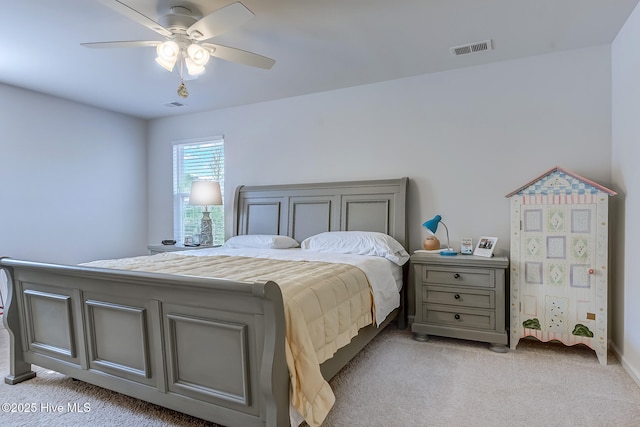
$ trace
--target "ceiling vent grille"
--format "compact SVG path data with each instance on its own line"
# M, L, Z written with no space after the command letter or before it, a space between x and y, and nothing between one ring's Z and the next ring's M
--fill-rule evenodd
M167 104L164 104L168 107L181 107L186 105L179 102L175 101Z
M486 40L484 41L476 42L450 48L452 53L457 56L469 54L482 52L492 50L492 44L491 40Z

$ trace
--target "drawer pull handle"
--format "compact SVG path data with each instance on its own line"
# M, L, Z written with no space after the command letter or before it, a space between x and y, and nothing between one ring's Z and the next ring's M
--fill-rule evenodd
M459 298L460 300L460 295L459 294L455 294L454 298L458 300Z
M456 273L455 272L454 277L455 279L459 279L460 278L460 274Z
M459 314L455 314L454 318L457 320L461 319L460 318L460 315Z

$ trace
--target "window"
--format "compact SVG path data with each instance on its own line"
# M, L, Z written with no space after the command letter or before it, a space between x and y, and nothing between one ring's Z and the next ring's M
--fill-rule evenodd
M198 179L219 181L224 201L224 140L222 136L201 140L175 143L173 147L173 183L174 205L174 239L180 242L184 241L185 236L200 236L200 224L204 207L189 205L189 197L191 182ZM209 206L213 229L213 245L221 245L224 241L224 206Z

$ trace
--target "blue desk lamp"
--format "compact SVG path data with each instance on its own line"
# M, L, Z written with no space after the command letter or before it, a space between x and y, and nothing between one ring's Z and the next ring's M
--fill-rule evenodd
M428 220L422 225L429 230L429 232L435 236L435 233L440 223L444 226L446 231L447 237L447 248L440 251L440 255L445 256L453 256L457 255L457 252L453 250L450 246L449 236L448 229L445 223L441 221L441 215L437 215L432 219Z

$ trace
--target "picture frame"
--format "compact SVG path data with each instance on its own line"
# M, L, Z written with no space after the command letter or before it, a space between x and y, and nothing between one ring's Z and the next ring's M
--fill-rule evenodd
M498 238L494 237L483 236L479 238L475 249L473 255L485 257L492 257Z

